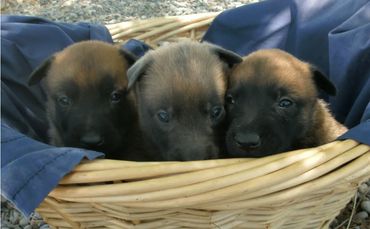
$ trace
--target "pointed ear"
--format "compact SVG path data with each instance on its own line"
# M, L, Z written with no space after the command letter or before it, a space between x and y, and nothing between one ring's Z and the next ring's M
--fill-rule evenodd
M228 64L228 65L230 68L235 64L242 62L242 57L236 53L232 51L228 50L216 45L204 42L207 44L213 52L217 54L221 60Z
M127 89L129 90L134 84L136 81L140 80L140 78L145 72L148 68L152 62L152 57L147 55L144 56L138 60L128 69L127 74L128 81L128 85Z
M311 66L311 68L313 79L317 88L322 90L328 94L328 95L335 96L337 91L335 85L320 71L316 68Z
M124 57L128 64L128 66L131 66L137 61L138 57L132 53L122 48L119 49L120 54Z
M41 81L47 74L51 65L54 60L55 56L51 56L42 63L35 69L33 71L30 75L28 79L28 85L31 86Z

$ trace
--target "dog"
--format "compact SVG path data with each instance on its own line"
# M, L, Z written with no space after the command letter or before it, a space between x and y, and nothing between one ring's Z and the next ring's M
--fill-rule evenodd
M301 148L315 147L334 140L348 129L337 122L331 114L326 103L318 97L319 89L334 97L337 88L315 67L298 59L284 51L276 49L267 49L254 52L243 58L243 62L234 67L229 77L229 87L225 96L228 124L229 126L226 135L227 154L231 157L260 157Z
M137 118L135 104L133 95L127 91L128 84L126 71L137 59L134 55L111 44L99 41L82 41L69 46L47 59L32 72L28 80L29 85L33 85L45 78L45 88L47 96L46 110L48 119L49 127L50 144L57 146L76 147L99 151L105 153L107 158L125 159L124 151L129 146L131 131Z
M150 51L129 68L128 75L129 88L134 88L138 109L139 123L145 148L152 152L152 157L162 161L179 161L200 160L218 158L223 136L225 114L224 105L224 97L227 85L227 75L233 65L242 61L241 56L218 46L192 41L183 41L159 47L158 49Z

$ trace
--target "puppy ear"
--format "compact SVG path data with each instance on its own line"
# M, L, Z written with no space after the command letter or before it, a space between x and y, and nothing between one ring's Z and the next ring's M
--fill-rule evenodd
M206 43L210 48L210 49L218 55L220 59L226 63L227 63L230 68L235 64L239 63L243 61L242 57L236 53L232 51L228 50L216 45L208 43Z
M328 95L335 96L337 90L335 86L322 72L317 69L313 67L311 67L311 70L313 75L313 79L317 87L327 93Z
M132 53L122 48L119 49L120 54L124 57L128 64L128 66L131 66L137 61L138 57Z
M127 74L128 81L128 85L127 89L129 90L134 84L135 82L139 80L139 79L145 72L151 63L152 62L152 58L151 57L146 55L138 60L128 69Z
M28 79L28 85L30 86L35 84L39 82L45 77L46 77L48 71L50 67L52 62L53 62L55 57L53 56L51 56L43 62L35 69L33 71L30 75Z

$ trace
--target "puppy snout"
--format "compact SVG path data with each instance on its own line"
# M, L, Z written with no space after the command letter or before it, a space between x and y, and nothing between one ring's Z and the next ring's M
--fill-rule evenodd
M259 135L255 133L236 133L234 136L234 141L240 146L244 148L254 149L260 147L261 143L261 140Z
M101 134L93 132L91 132L84 134L80 139L81 144L82 144L89 147L93 147L100 146L104 144L104 139L102 135L101 137Z

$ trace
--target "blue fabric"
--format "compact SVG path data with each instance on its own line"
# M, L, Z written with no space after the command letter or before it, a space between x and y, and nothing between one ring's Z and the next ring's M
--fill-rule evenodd
M204 40L217 44L243 55L262 48L279 48L287 51L300 58L316 65L334 81L339 90L338 97L327 98L337 118L351 128L341 139L351 138L370 145L370 80L370 52L369 48L370 20L370 2L365 0L270 0L226 11L217 17L205 35ZM26 85L27 77L34 68L53 53L75 42L94 39L112 42L111 36L104 26L83 23L75 24L57 23L34 17L11 16L1 16L1 75L2 122L1 129L1 169L2 195L15 204L17 208L27 215L33 210L58 183L60 179L85 157L92 159L102 155L101 153L73 148L57 148L41 142L47 142L47 123L44 104L46 98L42 84L30 87ZM139 56L143 55L150 47L135 39L124 46Z
M2 195L13 203L24 215L29 215L58 183L61 178L70 171L85 157L92 159L104 155L101 153L73 148L57 148L40 142L47 142L47 131L48 125L46 120L44 103L46 98L42 84L30 87L27 86L27 79L32 70L48 57L54 53L73 43L78 41L95 39L113 43L108 30L102 26L83 23L75 24L55 23L40 18L17 16L1 16L1 107L2 111L1 140L1 187Z
M2 154L1 167L1 183L2 195L13 203L23 214L28 215L37 207L53 188L57 186L60 179L75 167L84 158L93 159L102 155L101 153L75 148L56 148L32 139L18 132L2 123L1 130L2 128L1 147Z
M337 119L351 129L339 139L351 138L370 146L370 129L369 124L370 114L370 0L343 0L339 1L333 0L270 0L229 10L222 13L215 19L202 40L223 46L242 55L246 55L259 49L278 48L287 51L295 56L316 66L328 76L335 84L338 90L337 97L329 97L322 95L330 104L331 109Z
M138 57L138 58L143 56L145 53L151 49L152 49L150 46L138 40L134 39L129 39L124 45L123 43L123 48L130 51L132 53Z

